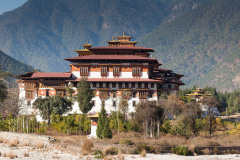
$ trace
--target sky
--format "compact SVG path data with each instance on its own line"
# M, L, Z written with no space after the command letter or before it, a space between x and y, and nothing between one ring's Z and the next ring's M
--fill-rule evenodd
M12 10L19 7L24 4L27 0L0 0L0 15L7 11L11 11Z

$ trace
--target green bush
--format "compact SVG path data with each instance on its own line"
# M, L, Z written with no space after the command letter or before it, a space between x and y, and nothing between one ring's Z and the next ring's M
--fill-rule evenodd
M172 153L179 155L183 155L186 156L191 154L191 153L188 149L187 147L182 146L178 146L174 148L173 146L171 149Z
M135 143L128 139L122 139L122 141L121 139L119 143L125 145L133 145Z
M98 150L95 150L94 153L95 156L93 157L96 159L103 159L103 155L102 151Z
M167 121L164 121L163 125L162 123L161 131L165 133L170 133L171 132L172 126L170 120L165 120Z

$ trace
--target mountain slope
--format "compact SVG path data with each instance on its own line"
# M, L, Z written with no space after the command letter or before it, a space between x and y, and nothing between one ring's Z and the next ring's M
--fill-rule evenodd
M34 68L30 66L18 61L7 55L1 51L0 52L0 59L1 69L2 71L11 73L15 75L19 75L27 72L34 71Z
M180 2L177 0L141 0L143 1L135 0L63 0L30 0L21 7L13 11L5 13L0 16L0 49L11 56L28 64L45 71L65 71L68 69L67 62L63 62L64 57L65 58L77 55L72 50L80 49L82 44L88 42L96 46L105 44L105 40L110 40L112 36L121 35L123 30L128 34L136 38L146 33L150 32L162 23L173 20L184 13L190 11L207 0L181 0Z
M239 17L240 13L240 1L236 0L211 0L211 1L199 7L191 12L176 19L168 23L160 25L157 29L139 39L141 45L153 47L156 51L155 55L164 65L164 67L173 69L175 71L185 75L184 82L190 85L196 84L201 86L210 85L216 87L221 90L225 90L230 91L240 87L239 81L240 77L239 73L240 69L239 60L240 62L240 28L240 21Z

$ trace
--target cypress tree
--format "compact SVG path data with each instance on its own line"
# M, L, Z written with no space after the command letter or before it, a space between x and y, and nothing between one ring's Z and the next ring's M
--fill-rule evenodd
M105 138L112 138L112 133L110 129L109 122L108 118L106 117L103 131L102 133L102 137Z
M79 105L79 109L85 114L91 110L93 106L91 101L94 96L94 92L92 91L91 90L90 83L85 79L83 77L79 83L79 86L77 96L77 100Z
M107 114L104 106L104 103L102 103L101 110L99 114L98 124L97 125L97 132L96 130L97 134L97 137L101 138L101 139L106 137L103 136L104 128L105 130L105 125L107 122L108 126L108 127L110 131L109 122L107 118ZM107 129L106 130L107 132Z

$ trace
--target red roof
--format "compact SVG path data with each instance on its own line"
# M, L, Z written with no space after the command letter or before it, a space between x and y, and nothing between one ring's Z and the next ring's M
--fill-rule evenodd
M70 78L71 74L72 73L65 73L51 72L34 72L32 76L30 77L33 78Z
M115 50L113 49L118 50L143 50L151 52L155 52L154 51L152 48L148 48L135 46L103 46L101 47L97 47L89 48L90 51L99 50L103 50L108 49Z
M87 81L92 82L164 82L161 80L151 79L145 78L88 78ZM74 82L78 82L82 79L80 78L76 78L78 79L66 80L69 81Z
M75 60L89 60L87 59L92 60L141 60L154 61L158 61L154 58L150 58L138 56L130 55L89 55L87 56L83 56L68 58L64 59L68 61Z

